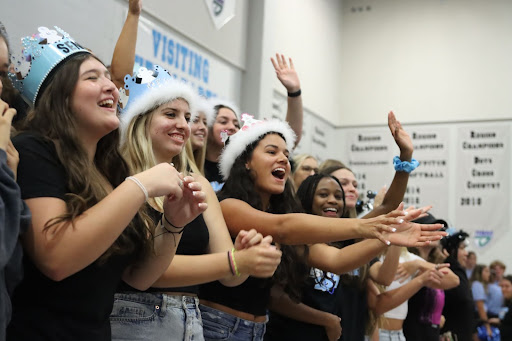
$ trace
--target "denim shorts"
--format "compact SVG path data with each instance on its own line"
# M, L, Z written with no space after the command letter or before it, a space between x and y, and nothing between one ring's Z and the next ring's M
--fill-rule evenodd
M178 295L174 296L158 293L116 293L112 312L110 317L112 340L151 340L158 341L163 340L204 341L201 315L198 306L198 299L195 297Z
M259 323L239 318L230 314L224 312L204 305L200 305L201 314L202 316L204 337L206 341L222 340L239 341L262 341L266 330L266 322Z
M393 330L379 329L379 341L406 341L406 339L404 335L402 330Z

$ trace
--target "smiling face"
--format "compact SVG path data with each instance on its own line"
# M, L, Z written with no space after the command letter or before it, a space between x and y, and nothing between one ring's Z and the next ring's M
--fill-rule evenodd
M285 187L286 182L290 173L290 164L288 159L289 153L284 139L280 136L276 134L269 134L259 141L255 148L250 159L246 164L246 168L250 170L254 183L256 191L263 197L268 197L274 194L279 194L283 192Z
M226 130L229 136L239 131L240 125L237 118L235 114L231 109L223 107L219 109L218 113L215 119L215 121L211 129L211 133L208 137L208 143L211 143L222 148L224 145L221 138L221 132Z
M328 177L324 177L319 182L315 191L312 207L312 214L328 217L333 217L340 218L343 212L343 193L341 188L337 182L333 179Z
M207 121L206 117L204 113L200 112L196 119L192 122L191 127L191 135L190 137L193 151L199 150L205 145L208 134Z
M190 135L190 128L188 124L191 115L188 103L182 99L176 99L172 101L161 105L151 113L152 116L148 127L155 157L158 162L170 162L172 158L180 153Z
M339 180L343 188L345 194L346 206L348 208L355 208L356 206L359 194L357 188L358 184L353 173L347 169L340 169L335 171L330 174L335 177Z
M299 188L302 183L305 179L311 175L318 173L318 163L315 158L310 157L308 158L307 158L299 165L297 169L293 175L293 180L296 188Z
M79 76L71 97L71 109L75 115L76 119L78 133L82 138L91 139L99 139L114 130L119 126L119 120L117 114L117 105L119 98L119 93L116 87L110 78L110 75L105 66L95 58L89 57L80 65L79 72Z

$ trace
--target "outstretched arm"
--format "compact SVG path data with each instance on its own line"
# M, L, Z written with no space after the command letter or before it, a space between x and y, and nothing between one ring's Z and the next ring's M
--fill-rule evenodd
M293 62L291 58L289 58L289 66L284 55L276 54L276 59L270 58L276 72L277 77L286 89L289 94L294 94L301 90L299 77L295 70ZM297 136L295 143L295 147L300 142L303 124L303 112L302 95L291 97L287 95L287 111L286 120Z
M383 199L382 203L371 211L364 217L374 217L382 214L386 214L397 207L403 199L406 190L409 177L409 173L405 172L396 172L392 182ZM407 132L403 128L400 123L396 118L393 112L388 113L388 126L393 137L400 150L400 157L401 161L411 161L413 152L413 145L412 140Z
M132 75L135 59L135 52L139 19L142 8L142 0L130 0L128 14L114 50L111 65L111 71L110 69L112 80L118 89L124 85L124 77L128 74Z

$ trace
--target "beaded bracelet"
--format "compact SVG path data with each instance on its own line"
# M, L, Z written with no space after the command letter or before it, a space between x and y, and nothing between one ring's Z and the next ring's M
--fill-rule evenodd
M393 160L395 171L400 172L404 172L409 173L411 172L419 166L419 162L415 159L413 158L412 157L411 162L405 161L401 161L399 157L400 156L395 156Z

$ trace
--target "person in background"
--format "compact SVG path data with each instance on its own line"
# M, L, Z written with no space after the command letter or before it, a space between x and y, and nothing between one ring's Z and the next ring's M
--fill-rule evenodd
M506 266L503 262L499 260L494 260L490 265L490 270L491 274L490 278L490 282L494 284L499 285L500 282L504 275L506 270Z
M0 21L0 98L9 105L9 107L16 110L16 114L12 121L12 127L18 127L26 116L28 106L22 99L18 90L14 88L8 76L8 72L13 72L12 65L10 61L10 47L8 35L4 26Z
M240 110L231 102L216 98L210 100L214 107L214 119L212 124L209 129L205 165L205 176L210 182L215 191L219 191L225 183L219 170L219 158L224 147L224 142L220 134L225 131L229 137L240 129ZM276 54L276 59L270 58L278 79L288 92L286 121L290 126L296 137L293 147L297 145L302 135L303 115L303 110L300 81L291 58L287 61L283 54Z
M473 271L477 262L477 257L475 252L473 251L469 251L468 254L465 270L466 270L466 274L468 279L470 279L472 276Z
M309 176L313 175L318 173L318 163L316 159L312 155L306 154L300 154L294 156L291 161L292 166L292 178L295 188L298 189L303 181Z
M501 278L500 285L504 299L504 306L500 313L499 319L495 318L492 318L488 321L492 324L500 325L499 326L501 336L501 340L505 341L512 340L512 275L508 275Z
M449 256L443 261L450 264L450 268L459 278L460 284L456 287L445 291L445 304L443 310L443 314L446 320L445 324L441 330L441 334L449 332L459 340L472 340L475 323L474 322L474 312L475 310L471 292L471 288L464 268L466 264L467 256L467 252L466 248L468 244L467 238L470 236L465 232L460 230L442 239L441 244L442 248Z
M490 337L492 334L491 325L489 319L494 317L498 317L502 307L503 301L502 303L503 298L500 286L490 284L490 270L488 266L483 264L477 264L474 269L472 276L470 280L473 298L475 305L476 311L475 311L478 324L483 326L487 329L487 333Z

